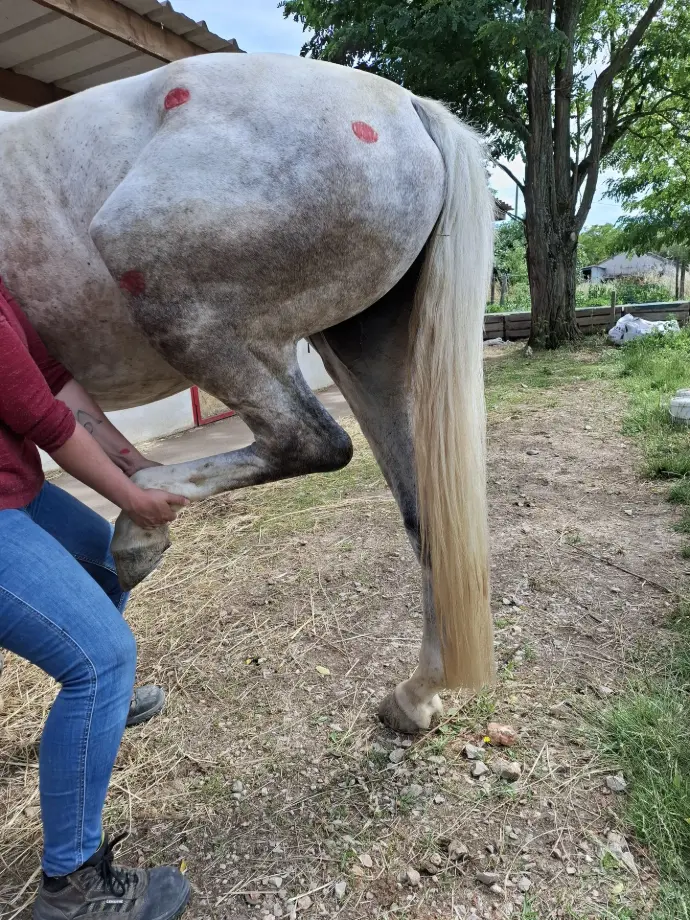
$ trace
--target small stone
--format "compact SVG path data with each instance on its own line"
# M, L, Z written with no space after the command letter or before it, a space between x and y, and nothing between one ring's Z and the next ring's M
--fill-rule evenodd
M590 431L592 430L592 426L590 425L585 425L583 430Z
M424 788L419 784L413 783L406 787L402 790L402 794L407 797L413 799L417 799L421 797L424 792Z
M487 728L487 734L492 744L502 746L511 746L515 744L518 736L516 730L510 726L494 722L490 722Z
M364 877L364 871L361 866L357 865L353 865L350 870L352 874L357 877Z
M539 450L537 449L529 449L525 451L528 456L535 456L539 454Z
M358 857L360 862L363 867L371 869L373 866L373 862L372 857L368 854L362 854Z
M442 804L446 801L444 796L440 794L436 794L433 800L435 804Z
M405 750L401 748L395 748L389 755L389 761L394 764L400 764L404 760L405 754Z
M461 861L468 858L469 854L467 846L459 840L455 839L450 841L448 848L449 859L456 861Z
M302 911L307 910L312 906L312 900L309 895L305 895L297 899L296 905L298 909Z
M482 777L489 773L489 768L481 761L477 761L473 763L470 772L472 777L477 779Z
M244 896L246 902L251 905L258 905L261 900L261 893L254 891L249 891Z
M529 878L523 876L518 880L517 887L520 892L525 893L529 891L531 887L531 882Z
M270 886L271 885L278 890L282 888L283 881L282 877L278 876L274 876L269 879Z
M468 742L464 745L463 752L468 760L479 760L483 759L483 750L477 746Z
M627 782L621 774L607 776L605 782L608 789L615 793L624 793L627 789Z
M491 771L500 778L512 783L516 781L520 778L522 770L520 764L514 761L510 761L499 758L495 758L491 763Z
M232 793L240 794L244 792L244 787L242 782L238 780L233 783L232 788Z
M33 819L39 817L40 813L40 807L31 805L25 808L24 812L28 819Z
M335 896L337 900L342 900L345 896L347 888L347 883L343 880L335 883L334 889Z
M413 868L408 868L406 872L406 880L410 886L415 887L419 885L421 881L421 877L419 872Z
M576 875L577 871L576 867L572 866L568 866L566 869L566 873L571 876Z
M443 865L443 860L442 856L438 853L434 853L429 857L429 862L436 867L439 867Z
M614 692L612 689L604 685L599 685L596 690L597 694L603 698L611 696Z
M497 883L492 885L491 884L490 891L493 893L497 895L501 895L503 894L503 890L501 886Z
M488 887L498 883L499 875L497 872L485 871L478 871L476 875L477 880Z

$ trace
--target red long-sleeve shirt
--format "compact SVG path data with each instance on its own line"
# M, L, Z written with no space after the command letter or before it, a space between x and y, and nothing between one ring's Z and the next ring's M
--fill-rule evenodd
M75 419L66 405L54 397L72 379L70 373L49 355L42 341L0 280L0 510L21 508L31 502L41 489L44 479L37 445L50 454L62 446L75 431Z

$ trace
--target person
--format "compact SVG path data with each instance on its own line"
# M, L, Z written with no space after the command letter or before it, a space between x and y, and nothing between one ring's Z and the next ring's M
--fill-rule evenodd
M44 842L42 882L33 909L34 920L69 920L87 914L104 920L125 915L131 920L169 920L183 912L190 894L189 882L177 868L168 865L146 870L124 870L114 865L114 848L121 838L109 841L102 828L102 812L112 769L125 727L148 718L162 707L161 690L149 687L133 695L136 659L136 642L122 615L128 596L119 585L110 549L112 525L67 493L44 480L38 446L48 453L60 467L116 504L141 527L152 528L174 520L177 507L187 504L183 497L158 490L142 490L129 477L137 470L151 465L108 420L93 399L47 351L43 343L0 279L0 645L41 668L61 685L42 732L39 755L39 790Z

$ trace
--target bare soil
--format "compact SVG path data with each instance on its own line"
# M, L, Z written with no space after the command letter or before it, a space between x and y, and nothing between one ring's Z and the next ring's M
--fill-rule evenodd
M188 920L301 916L354 918L616 918L649 916L657 876L632 838L633 870L601 853L609 831L622 832L616 796L605 787L606 770L587 742L581 714L626 690L626 675L640 665L637 650L656 640L686 573L663 488L637 477L637 446L619 434L624 404L610 382L584 379L544 389L524 389L519 382L490 396L489 428L493 595L499 680L479 697L447 693L444 721L420 738L392 734L374 718L377 702L414 668L421 632L418 569L393 502L355 424L356 456L348 470L222 497L185 511L164 567L135 594L128 612L140 649L139 682L160 682L170 693L164 716L126 734L115 770L106 817L111 830L130 829L122 860L137 865L184 861L195 892ZM56 687L35 669L9 655L0 682L0 914L8 920L26 915L35 891L40 842L37 790L37 740ZM487 765L500 756L521 762L522 777L512 785L494 775L474 780L462 749L467 741L480 745L491 720L510 724L520 733L517 746L501 751L484 746ZM512 360L513 348L491 353L489 363ZM497 872L494 890L476 878L478 872ZM465 859L452 858L458 841L468 847Z

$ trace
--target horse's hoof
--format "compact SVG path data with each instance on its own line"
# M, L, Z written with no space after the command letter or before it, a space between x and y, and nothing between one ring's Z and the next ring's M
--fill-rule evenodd
M426 730L430 727L433 717L441 714L443 707L439 696L435 695L428 704L419 705L411 712L406 711L399 702L396 690L386 696L379 706L378 715L382 722L397 733L413 734Z
M122 513L116 522L115 531L111 545L111 550L115 563L119 582L124 591L130 591L139 584L158 567L165 552L171 545L167 526L156 530L146 531L137 527Z

